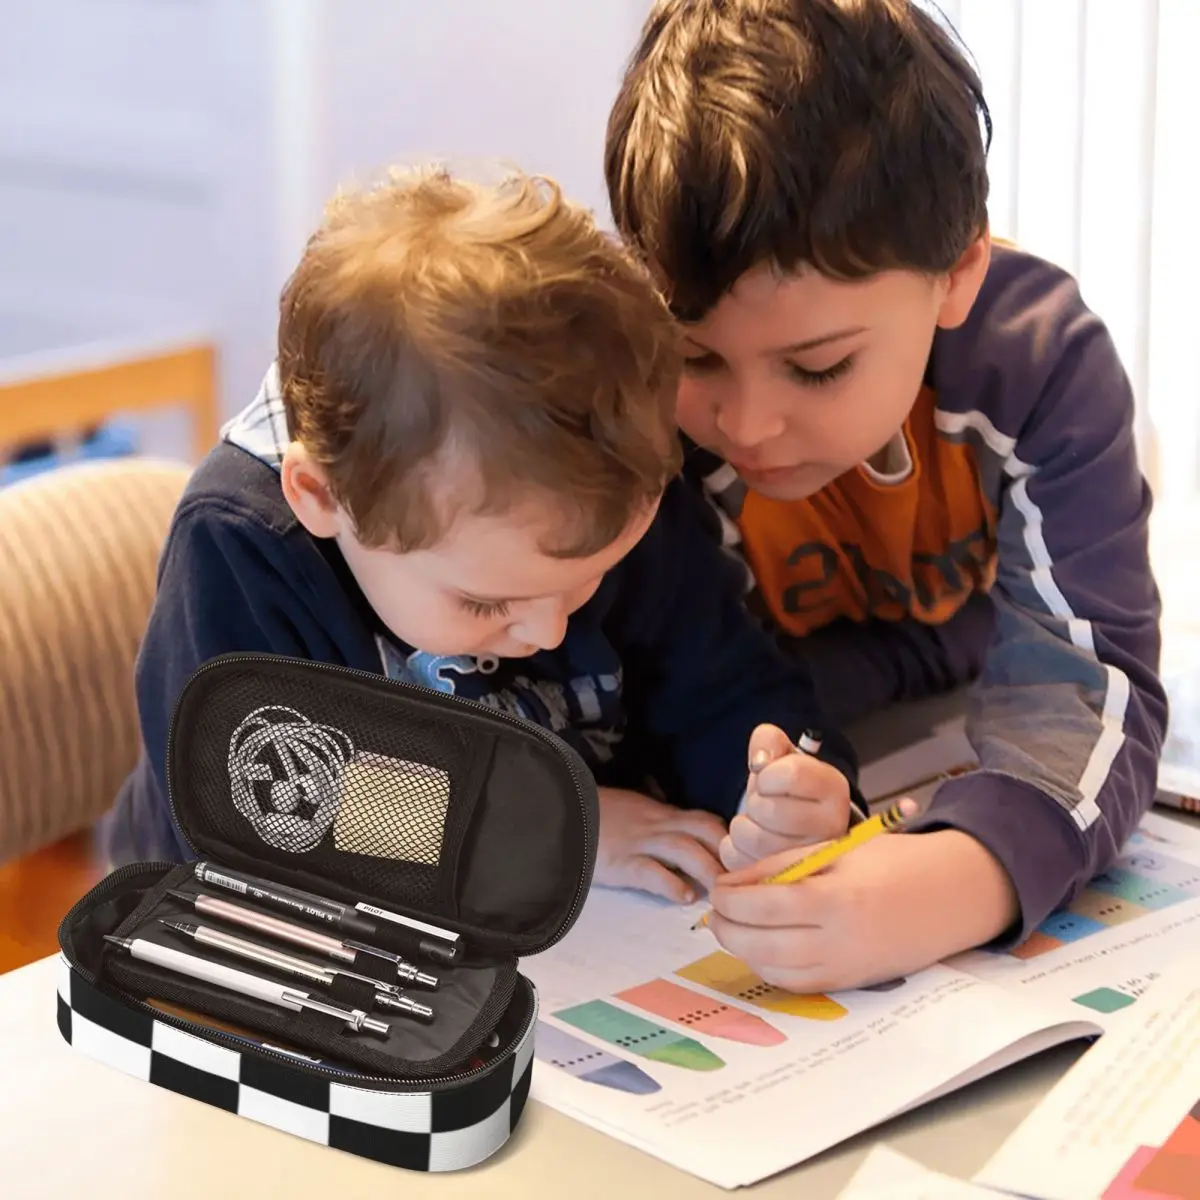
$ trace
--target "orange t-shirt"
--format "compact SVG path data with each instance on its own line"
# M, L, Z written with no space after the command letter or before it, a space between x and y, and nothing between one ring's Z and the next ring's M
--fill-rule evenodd
M861 466L802 501L773 500L748 491L738 520L744 551L757 583L761 599L782 631L799 636L839 618L896 620L907 616L932 625L948 620L974 591L990 589L996 573L996 514L981 490L977 464L969 444L941 437L934 423L935 393L924 387L902 430L913 469L899 483L882 482Z

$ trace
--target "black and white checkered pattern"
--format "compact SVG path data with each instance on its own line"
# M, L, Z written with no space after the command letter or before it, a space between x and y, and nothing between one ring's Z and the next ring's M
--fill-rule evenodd
M339 1083L282 1062L276 1063L207 1041L126 1006L91 986L60 957L58 995L58 1025L63 1036L75 1049L135 1077L320 1144L407 1169L435 1172L463 1169L488 1158L506 1142L520 1119L529 1092L536 1020L531 1020L525 1037L507 1061L499 1061L490 1073L445 1091L396 1093Z

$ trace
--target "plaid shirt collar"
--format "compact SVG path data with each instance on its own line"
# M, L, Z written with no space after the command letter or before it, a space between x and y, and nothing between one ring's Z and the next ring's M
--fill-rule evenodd
M282 400L278 365L272 363L255 398L250 405L222 427L221 435L224 440L245 450L277 470L281 468L283 456L289 442L285 411Z

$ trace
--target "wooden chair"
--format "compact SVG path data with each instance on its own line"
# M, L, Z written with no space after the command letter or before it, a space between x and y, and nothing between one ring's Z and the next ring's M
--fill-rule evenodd
M193 459L200 460L217 442L220 423L215 350L205 342L184 341L163 343L98 343L47 353L0 359L0 452L9 447L91 428L119 413L141 412L164 407L183 407L191 417Z
M90 850L89 829L110 804L140 752L139 729L133 691L134 662L154 596L158 558L174 510L191 469L185 465L134 458L67 466L0 490L0 971L53 952L57 923L69 907L104 871Z

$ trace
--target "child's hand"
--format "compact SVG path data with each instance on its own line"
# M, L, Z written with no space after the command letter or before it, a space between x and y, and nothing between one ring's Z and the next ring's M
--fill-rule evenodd
M696 883L707 892L722 868L715 855L726 829L722 820L709 812L680 809L635 792L622 789L602 787L598 789L600 806L599 846L594 881L607 886L637 888L683 904L692 903L697 897Z
M838 837L847 831L851 811L849 783L838 769L798 750L780 728L762 724L755 729L749 742L750 775L743 809L733 820L718 853L726 870L739 870L765 857L784 850Z
M806 856L813 848L776 855L745 870L722 876L711 893L710 927L722 947L751 966L766 981L796 992L820 992L868 985L916 972L954 954L991 941L1009 928L1019 915L1015 892L1006 871L981 843L961 831L948 829L916 834L889 834L874 838L835 861L825 870L794 884L757 885L756 881Z

